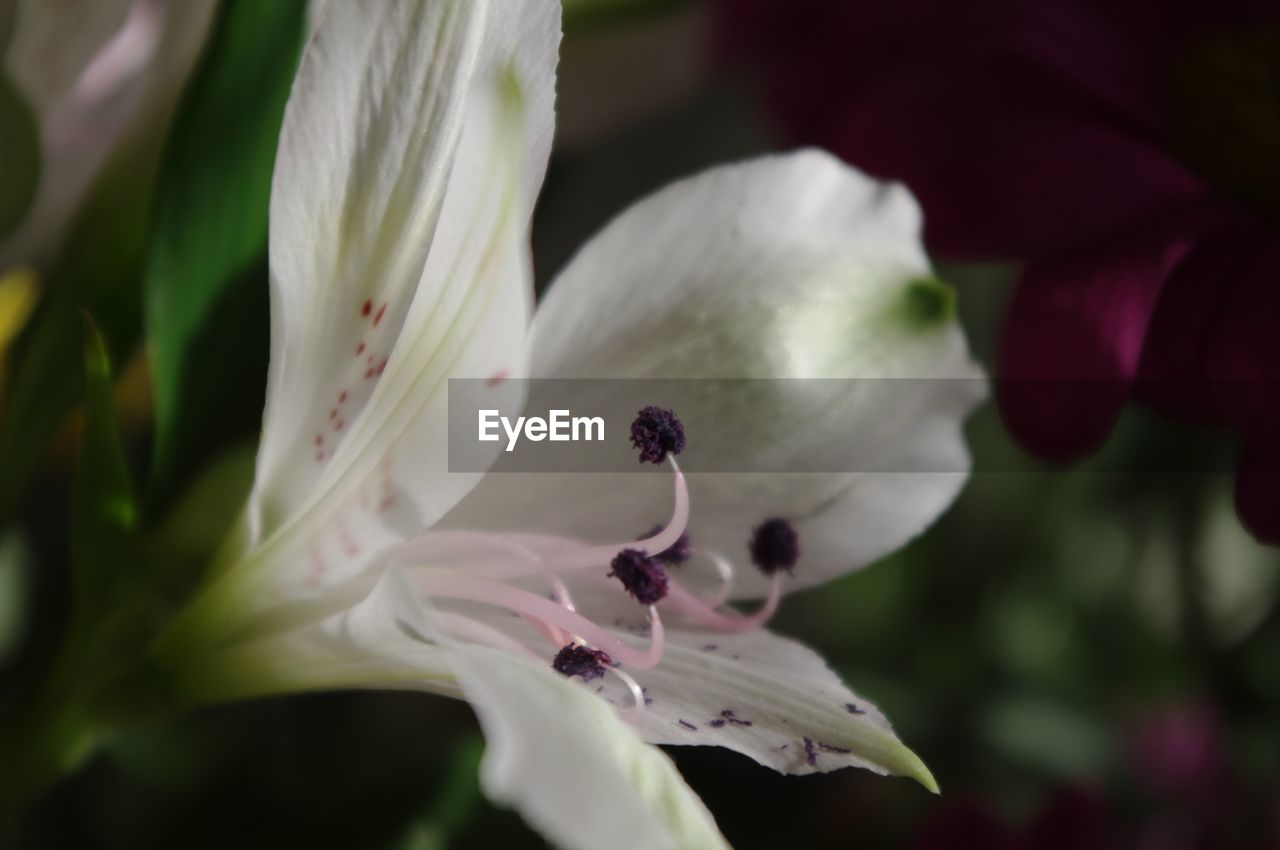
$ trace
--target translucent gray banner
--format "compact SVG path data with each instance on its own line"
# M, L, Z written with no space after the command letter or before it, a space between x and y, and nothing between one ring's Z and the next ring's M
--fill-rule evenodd
M963 379L545 379L517 381L451 380L449 384L449 459L452 472L647 472L657 468L639 463L630 439L630 426L640 409L651 404L675 411L683 423L688 443L678 462L688 472L830 473L837 472L957 473L967 470L966 452L957 448L956 419L992 390L982 382ZM1001 384L1001 397L1039 404L1068 426L1073 415L1085 415L1089 405L1117 391L1116 385L1100 381L1040 381ZM1130 469L1111 468L1106 471L1224 471L1233 466L1233 452L1204 454L1174 449L1161 459L1145 452ZM1016 453L1004 453L1001 471L1026 471L1036 467ZM1187 390L1187 385L1165 382L1163 391ZM1229 394L1238 396L1243 386L1233 382Z

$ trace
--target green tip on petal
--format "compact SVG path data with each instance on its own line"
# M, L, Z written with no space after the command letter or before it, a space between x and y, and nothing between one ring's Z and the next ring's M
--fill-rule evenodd
M906 285L901 302L901 309L910 324L917 327L927 327L945 323L954 317L956 301L954 287L936 278L923 278L911 281Z
M904 748L905 752L901 775L914 779L927 790L936 795L941 793L940 788L934 776L922 760L913 752Z

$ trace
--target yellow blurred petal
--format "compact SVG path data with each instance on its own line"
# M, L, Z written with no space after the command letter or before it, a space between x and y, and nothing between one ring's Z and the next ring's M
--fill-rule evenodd
M7 352L9 345L22 329L30 315L38 298L37 277L33 269L25 267L19 267L0 274L0 412L2 412L7 379Z
M3 355L9 344L22 328L34 307L37 297L37 278L33 269L26 267L19 267L0 274L0 362L3 362Z

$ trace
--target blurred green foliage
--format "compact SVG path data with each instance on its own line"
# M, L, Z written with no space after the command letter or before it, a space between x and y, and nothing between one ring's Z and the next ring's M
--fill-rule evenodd
M135 565L136 559L130 550L138 516L116 415L110 361L101 337L90 319L85 319L84 356L86 383L85 422L79 450L72 500L74 580L78 606L99 605L110 599L109 586L120 577L114 573Z
M40 171L40 156L38 132L33 112L23 96L13 84L8 74L0 69L0 127L4 128L0 136L0 239L4 238L21 219L34 198Z

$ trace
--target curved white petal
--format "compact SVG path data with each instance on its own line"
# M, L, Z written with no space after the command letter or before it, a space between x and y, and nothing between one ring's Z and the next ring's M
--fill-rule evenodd
M333 602L332 613L300 603L279 609L271 619L258 621L259 634L245 636L219 649L190 656L172 666L173 687L176 698L194 704L285 693L354 688L422 690L460 697L448 650L422 635L422 614L398 570L384 570L367 574L351 582Z
M356 598L350 607L299 625L288 623L289 613L278 614L270 634L244 641L208 656L192 658L175 670L175 687L179 697L195 703L257 695L341 687L417 689L465 697L475 709L488 741L481 768L484 788L494 801L515 806L537 829L560 846L571 848L727 848L709 813L661 751L644 743L611 707L590 690L551 671L550 662L532 662L503 651L465 641L455 628L444 630L451 614L417 604L405 573L393 568L349 581L350 593L332 601L339 607ZM484 628L483 622L455 616L456 621ZM309 604L295 604L294 615Z
M721 746L741 752L763 765L791 774L826 772L854 765L883 774L910 776L934 792L937 784L921 760L898 740L887 720L874 706L852 693L813 651L793 641L760 630L740 635L721 635L679 631L669 632L666 652L659 666L635 674L650 701L635 723L645 739L653 743Z
M290 559L295 571L325 572L324 582L353 573L378 546L395 537L395 523L430 524L472 485L475 477L446 473L444 391L448 378L521 374L530 297L527 231L532 204L545 169L553 125L554 72L559 35L559 5L553 0L522 0L518 3L353 0L327 4L303 59L285 116L273 185L271 209L272 356L263 436L249 518L249 545L281 532L308 541L309 553Z
M661 850L665 848L722 848L727 846L705 806L684 782L668 757L656 748L645 744L608 704L577 682L568 680L549 669L499 651L473 645L460 645L456 650L458 678L484 729L487 747L480 773L485 791L493 800L514 806L535 828L559 846L589 850L606 847L621 850Z
M952 501L971 465L961 430L964 419L986 392L982 373L970 359L946 288L933 281L920 242L918 208L904 188L873 181L823 153L807 151L715 169L667 188L624 212L583 248L553 285L535 318L532 373L537 377L866 379L856 384L781 382L754 386L748 394L692 389L676 407L702 468L743 469L743 460L769 456L775 468L804 470L806 474L690 474L693 543L748 563L747 543L752 527L771 515L791 518L801 531L803 557L791 587L812 584L879 558L920 532ZM661 476L523 474L493 474L445 519L450 526L493 526L631 540L667 514L668 484ZM737 595L760 595L766 584L750 568L741 573ZM574 412L593 413L611 400L598 394ZM834 445L843 463L838 474L822 464Z
M0 247L0 268L16 262L46 262L82 197L110 154L132 132L163 126L198 55L213 16L215 0L97 0L88 3L69 0L23 0L15 5L12 36L4 63L33 108L41 131L41 174L36 197L22 225Z

